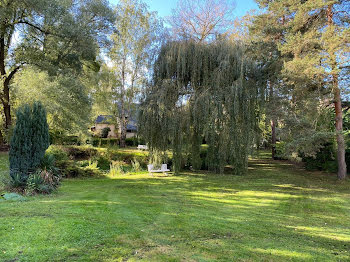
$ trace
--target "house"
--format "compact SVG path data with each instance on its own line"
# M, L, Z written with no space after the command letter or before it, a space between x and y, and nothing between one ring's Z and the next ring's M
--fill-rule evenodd
M108 136L110 138L116 138L120 137L121 133L121 130L118 124L118 121L115 116L109 115L100 115L96 118L95 123L95 125L91 129L92 132L97 135L101 134L102 130L107 127L111 128L110 129ZM126 138L131 138L137 135L137 121L133 118L128 119L128 115L127 118L127 131Z

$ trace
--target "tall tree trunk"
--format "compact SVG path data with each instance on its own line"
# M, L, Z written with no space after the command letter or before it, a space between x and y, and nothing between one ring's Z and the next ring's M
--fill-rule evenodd
M332 85L334 97L335 115L336 138L337 142L337 153L338 171L337 175L339 179L345 179L347 170L345 159L345 143L343 133L343 118L342 114L341 95L339 85L338 77L338 73L334 72L337 67L337 59L336 55L332 49L329 54L331 61L331 68L334 73L332 73ZM328 27L334 27L333 13L334 15L333 8L333 3L327 7L327 17Z
M125 73L126 59L123 59L122 70L122 79L121 92L121 96L120 111L121 109L120 116L120 127L121 131L120 142L120 146L121 148L125 148L126 146L126 125L125 106Z
M343 179L346 177L347 169L345 159L345 143L343 133L343 121L342 110L341 99L340 90L338 84L338 75L334 74L336 75L333 75L333 86L335 113L336 113L335 122L336 129L337 149L338 174L338 179Z
M276 155L276 120L274 114L275 109L274 111L272 108L274 101L274 94L273 85L270 83L272 82L268 80L267 85L268 85L270 94L269 95L269 99L270 107L271 111L273 111L271 114L271 122L270 120L271 126L271 149L272 159L275 159Z
M120 146L121 148L125 148L126 146L126 124L125 107L124 102L125 101L121 100L121 110L120 125L121 131L120 142Z
M272 159L275 159L276 155L276 123L274 118L272 118L271 121L271 147Z
M9 94L9 87L10 81L13 75L17 70L9 76L7 77L6 73L5 62L5 38L3 33L0 37L0 70L2 89L2 94L0 98L3 105L4 114L5 118L4 128L7 130L11 125L12 120L11 117L11 110L9 100L10 99Z
M5 118L5 124L4 126L7 131L11 126L12 124L11 109L9 92L9 81L4 81L3 90L3 96L2 100L4 112Z

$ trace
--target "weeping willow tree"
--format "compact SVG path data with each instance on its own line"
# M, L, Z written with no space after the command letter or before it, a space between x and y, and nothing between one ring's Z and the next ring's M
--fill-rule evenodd
M200 155L202 142L206 141L208 148L206 159L209 170L222 173L226 165L231 165L234 174L242 174L247 170L248 154L254 142L258 118L257 110L262 92L259 87L260 71L258 65L245 57L244 47L224 41L220 41L210 44L203 44L191 42L169 42L163 46L154 67L154 74L152 84L146 88L140 111L140 132L149 144L150 149L159 152L173 150L173 169L177 174L187 156L193 168L200 169L202 163Z

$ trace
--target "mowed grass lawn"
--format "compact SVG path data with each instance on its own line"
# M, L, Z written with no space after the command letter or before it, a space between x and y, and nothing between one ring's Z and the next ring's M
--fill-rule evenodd
M65 180L57 193L50 196L41 196L31 197L26 202L0 202L0 261L136 261L140 260L149 261L350 261L350 181L338 182L334 176L320 173L310 173L284 162L260 158L251 160L248 176L217 175L206 173L184 173L178 176L165 177L161 175L152 177L147 174L125 175L113 178L85 179ZM1 156L2 161L7 161L5 157ZM6 168L7 164L3 162L2 167Z

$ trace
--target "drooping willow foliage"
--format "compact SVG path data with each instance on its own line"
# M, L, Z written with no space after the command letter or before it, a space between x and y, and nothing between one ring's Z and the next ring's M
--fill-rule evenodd
M257 112L260 94L262 94L259 83L260 71L256 64L245 57L243 47L224 41L210 44L202 44L191 42L170 42L163 46L154 67L154 76L152 84L146 89L141 107L140 118L140 132L149 144L151 149L158 151L172 150L173 156L173 169L178 173L185 159L189 160L194 169L200 169L202 164L200 154L203 141L208 145L206 159L209 170L222 173L226 165L232 165L234 174L243 173L247 170L248 153L254 141L254 132L257 126Z

